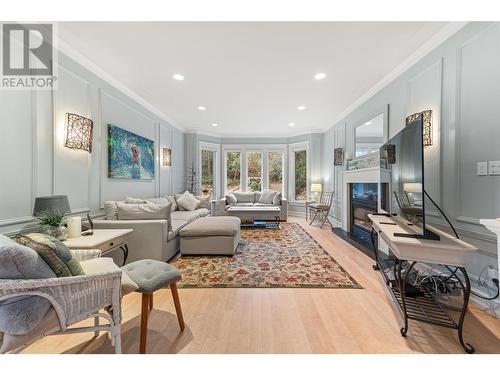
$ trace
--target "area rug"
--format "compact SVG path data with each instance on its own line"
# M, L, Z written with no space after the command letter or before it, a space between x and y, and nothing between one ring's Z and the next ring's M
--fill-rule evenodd
M172 263L182 272L182 279L177 285L182 288L351 288L358 289L362 287L327 253L327 251L318 243L297 223L282 223L279 229L241 229L241 241L234 256L181 256Z

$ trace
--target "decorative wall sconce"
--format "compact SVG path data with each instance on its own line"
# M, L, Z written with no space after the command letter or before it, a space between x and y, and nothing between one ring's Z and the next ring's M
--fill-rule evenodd
M162 151L162 165L165 166L171 166L171 149L169 148L163 148Z
M344 163L344 152L343 148L335 148L334 151L334 166L342 166Z
M406 118L406 126L412 123L415 119L421 115L423 115L423 146L432 146L433 142L432 133L432 110L426 110L421 112L412 114Z
M66 129L65 136L65 147L73 149L82 150L92 153L93 125L93 121L92 120L76 114L70 113L66 113L65 125Z
M387 144L389 145L385 145L385 149L387 161L388 164L395 164L396 162L396 145L392 144Z

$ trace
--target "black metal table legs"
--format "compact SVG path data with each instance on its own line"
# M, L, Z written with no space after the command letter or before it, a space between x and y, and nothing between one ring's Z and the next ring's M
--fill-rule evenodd
M124 266L125 265L128 258L129 250L128 251L128 246L129 245L125 244L121 246L120 247L121 251L122 249L123 255L124 257L122 266Z
M466 313L471 292L470 280L466 271L464 267L459 267L459 269L462 273L464 277L465 285L458 279L462 285L463 291L463 304L458 324L458 335L460 343L466 352L470 354L474 353L475 351L474 347L470 344L464 342L463 337L463 325Z

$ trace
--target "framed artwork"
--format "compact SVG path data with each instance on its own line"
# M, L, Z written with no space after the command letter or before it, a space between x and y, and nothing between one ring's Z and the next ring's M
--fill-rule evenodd
M108 178L115 179L132 179L149 180L154 179L155 173L154 141L113 125L108 124Z
M344 163L344 153L343 148L335 148L334 151L334 166L342 166Z

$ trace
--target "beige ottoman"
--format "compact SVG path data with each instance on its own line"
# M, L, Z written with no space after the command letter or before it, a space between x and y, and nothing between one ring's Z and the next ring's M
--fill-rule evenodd
M238 217L222 216L215 216L213 217L205 217L198 219L182 228L180 231L180 252L184 255L233 255L240 240L240 229L241 221Z

